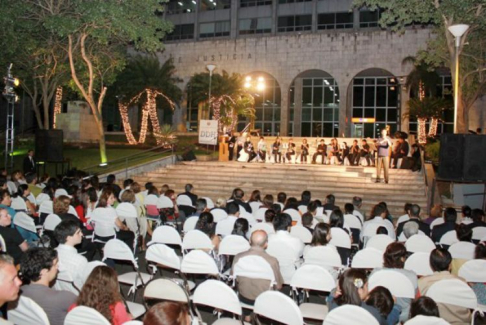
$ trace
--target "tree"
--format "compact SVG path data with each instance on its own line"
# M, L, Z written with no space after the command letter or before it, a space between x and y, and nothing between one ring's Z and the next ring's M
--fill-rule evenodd
M434 69L427 66L422 62L417 62L417 58L408 56L402 60L402 65L409 64L413 64L414 67L407 76L405 85L407 89L412 90L416 93L420 99L424 98L425 96L434 97L437 91L437 86L440 82L440 78L438 74L434 70Z
M453 80L455 80L455 40L453 35L448 31L448 27L459 23L471 25L469 30L463 35L458 49L460 56L460 88L455 90L455 95L459 99L457 124L459 133L464 133L468 131L469 115L469 110L479 97L486 93L486 15L484 11L486 0L411 0L407 1L385 0L354 0L355 7L365 6L372 10L381 8L382 12L380 23L382 27L387 27L394 31L402 31L412 25L428 25L434 28L436 38L428 42L428 48L417 53L417 59L431 66L437 67L446 66L450 68Z
M183 81L174 75L176 71L172 59L167 60L162 66L156 56L136 56L131 59L126 67L118 77L114 86L120 99L119 106L126 135L130 144L144 143L148 117L151 117L152 128L154 133L161 133L159 126L156 106L169 106L172 111L175 107L174 102L179 100L182 96L182 91L176 84ZM139 142L134 139L128 120L127 109L129 104L134 104L144 101L142 117L142 130ZM163 99L162 103L159 98Z
M220 133L225 125L229 131L234 129L238 120L238 116L250 117L254 117L254 97L243 88L244 80L243 76L237 73L229 74L223 70L221 74L213 74L211 78L211 98L209 101L209 73L200 73L192 76L187 86L188 92L191 96L192 102L200 107L207 104L214 119L220 121L219 127Z

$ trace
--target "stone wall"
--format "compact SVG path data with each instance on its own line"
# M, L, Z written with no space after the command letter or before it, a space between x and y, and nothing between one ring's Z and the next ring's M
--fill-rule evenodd
M58 114L56 118L56 129L62 129L64 134L64 141L69 142L97 142L99 138L98 132L95 120L87 103L80 101L72 101L68 103L67 112Z

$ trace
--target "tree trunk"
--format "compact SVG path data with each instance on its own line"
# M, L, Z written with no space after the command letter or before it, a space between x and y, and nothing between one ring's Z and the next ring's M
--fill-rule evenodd
M426 133L426 119L424 118L418 118L418 140L420 144L425 144L427 140Z
M433 117L431 118L431 122L430 124L428 136L431 137L435 137L437 133L438 119L439 118Z
M105 163L109 160L107 160L106 147L106 143L105 138L103 125L102 121L99 120L95 118L98 129L99 137L99 143L100 155L101 163Z

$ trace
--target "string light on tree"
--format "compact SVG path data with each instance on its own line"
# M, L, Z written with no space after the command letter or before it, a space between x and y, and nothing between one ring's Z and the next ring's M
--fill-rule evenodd
M56 90L55 100L54 104L53 123L53 128L57 128L56 127L57 114L60 114L61 113L62 105L62 101L63 91L62 87L58 87Z
M426 131L426 119L424 118L418 118L418 140L420 144L424 144L427 142Z

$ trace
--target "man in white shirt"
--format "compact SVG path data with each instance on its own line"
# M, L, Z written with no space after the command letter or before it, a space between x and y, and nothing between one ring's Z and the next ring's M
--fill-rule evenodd
M15 301L18 297L19 292L22 281L19 279L17 270L15 267L13 259L8 255L0 255L0 308L6 303L11 301ZM7 315L0 315L0 324L5 325L12 325L13 323L7 321L3 318Z
M233 230L234 224L239 217L240 213L239 206L236 202L231 202L227 204L226 208L229 216L219 221L216 226L216 234L224 237L231 234Z
M83 234L78 224L72 220L63 220L55 229L54 235L60 244L56 249L57 249L60 266L60 273L66 272L74 282L75 285L80 291L84 283L83 271L88 262L86 258L78 253L75 246L82 242ZM77 290L69 283L63 281L57 280L55 286L56 289L61 290L66 290L78 294Z
M367 221L363 225L363 230L361 233L361 238L363 241L364 237L370 237L376 234L376 230L381 226L386 228L389 236L394 240L396 240L396 236L393 224L390 221L386 220L387 212L386 214L386 209L383 205L377 204L373 209L375 217Z
M273 223L276 233L270 236L267 251L267 253L277 258L278 259L282 275L286 283L288 283L295 272L300 263L300 259L303 254L305 244L299 239L290 235L290 231L292 224L292 220L290 216L284 212L275 216L273 220Z

